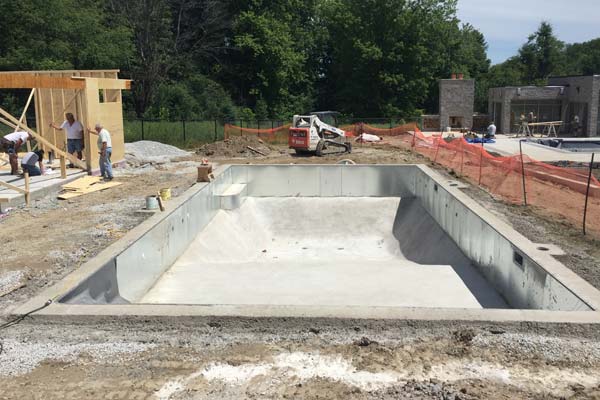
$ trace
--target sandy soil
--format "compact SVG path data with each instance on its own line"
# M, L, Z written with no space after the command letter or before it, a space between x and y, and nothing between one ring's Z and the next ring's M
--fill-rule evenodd
M600 398L600 340L582 334L575 328L535 331L524 324L501 329L472 324L446 327L414 328L410 324L382 325L375 322L348 321L344 323L324 321L266 323L258 320L236 322L219 321L197 324L190 322L168 323L150 320L130 321L51 322L29 318L19 324L0 330L0 399L279 399L314 399L337 398L360 399L487 399L491 398L568 399ZM82 196L66 202L51 196L35 202L30 209L19 208L0 221L0 284L3 276L18 276L15 290L0 298L0 324L13 307L65 276L147 217L134 212L142 206L146 195L168 185L176 196L192 185L195 179L194 165L204 154L190 156L177 163L152 165L119 172L118 180L125 183L118 188ZM600 289L600 245L565 223L554 221L540 210L502 204L480 189L470 186L466 192L533 241L558 244L568 253L559 260ZM359 163L425 163L425 158L405 151L378 146L357 147L352 154L329 155L321 158L291 156L285 148L271 147L268 157L237 158L211 157L214 163L334 163L347 158Z

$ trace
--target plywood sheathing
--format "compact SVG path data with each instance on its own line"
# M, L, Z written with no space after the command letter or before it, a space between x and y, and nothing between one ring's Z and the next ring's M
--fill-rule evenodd
M37 133L61 150L66 151L66 141L65 132L49 128L50 121L60 125L64 119L64 113L71 112L80 121L85 128L93 128L96 122L100 122L111 134L113 150L112 157L113 162L118 162L124 159L124 140L121 90L130 89L131 81L118 79L118 70L67 70L57 71L0 72L0 88L36 88L34 99L36 117ZM90 172L99 169L99 158L97 144L97 137L86 130L84 133L86 166ZM102 93L102 103L100 97L100 89Z

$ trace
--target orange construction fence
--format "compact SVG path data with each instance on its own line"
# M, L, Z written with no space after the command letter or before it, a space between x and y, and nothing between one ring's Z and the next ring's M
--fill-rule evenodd
M512 204L525 204L535 207L537 211L560 219L577 227L583 227L584 211L589 178L589 194L586 215L586 231L600 236L600 183L596 177L589 174L589 165L585 165L580 168L570 167L558 167L538 161L526 155L522 159L520 154L509 156L495 156L486 151L482 144L469 143L463 137L448 140L438 136L426 136L415 126L405 125L389 129L381 129L365 126L363 131L383 137L385 143L418 152L434 162L452 170L458 175L477 185L485 188L491 193Z
M452 170L458 175L477 185L485 188L491 193L512 204L525 204L535 207L537 211L560 219L575 226L582 227L587 193L589 192L586 216L586 231L600 237L600 182L592 174L588 189L589 165L581 168L553 166L536 160L525 155L495 156L486 151L483 145L469 143L463 138L445 139L440 136L425 136L419 129L417 123L410 123L390 128L378 128L362 123L352 125L342 126L349 137L358 137L362 132L382 137L384 144L418 152L432 161ZM255 135L269 143L287 143L289 124L273 129L250 129L229 125L225 125L225 137L247 135Z

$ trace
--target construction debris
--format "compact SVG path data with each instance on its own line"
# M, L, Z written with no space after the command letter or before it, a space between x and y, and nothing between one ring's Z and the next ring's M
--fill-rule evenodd
M250 146L246 146L248 149L263 156L264 156L268 155L266 154L265 153L254 148Z
M270 147L257 137L248 135L249 136L234 136L222 141L211 143L204 145L197 150L196 154L205 156L224 157L239 157L248 158L265 156L269 155L272 151L271 147Z

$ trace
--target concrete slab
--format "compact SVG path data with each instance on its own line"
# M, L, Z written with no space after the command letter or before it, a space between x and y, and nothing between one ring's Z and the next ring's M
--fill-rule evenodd
M87 172L77 169L68 169L67 170L67 179L60 179L60 171L49 175L38 176L30 178L30 183L31 199L34 200L46 196L49 192L57 189L61 186L76 179L87 175ZM0 186L0 199L2 199L3 207L12 207L25 203L24 195L13 190ZM0 180L24 189L25 185L24 178L16 175L10 175L10 171L4 170L0 170Z
M450 265L440 266L421 265L407 261L396 260L392 261L302 262L278 262L227 264L188 264L178 263L165 273L155 287L142 298L141 303L184 304L218 304L324 306L416 307L457 308L482 308L476 299Z
M591 153L583 152L572 152L554 149L550 147L541 145L536 143L523 142L522 148L523 153L536 160L544 162L570 161L573 162L589 162L591 158ZM483 144L486 150L497 153L501 155L510 156L519 154L519 138L498 137L495 144Z
M505 308L507 304L477 272L452 241L437 237L429 252L430 256L420 264L409 257L421 257L422 250L412 237L412 233L419 233L420 240L433 232L445 234L416 202L403 202L396 198L249 198L238 210L220 211L176 262L140 301L144 303L183 304L243 304L327 306L348 305L377 306L470 308L494 307ZM410 233L417 220L426 222ZM399 212L405 206L409 212Z

